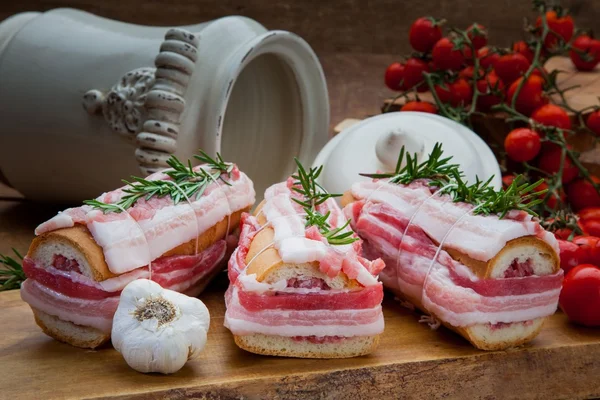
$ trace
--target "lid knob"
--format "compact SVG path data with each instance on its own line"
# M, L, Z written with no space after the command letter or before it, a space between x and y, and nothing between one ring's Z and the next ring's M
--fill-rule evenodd
M386 133L380 136L376 143L375 151L378 161L384 166L386 171L393 171L396 167L398 156L403 146L405 147L405 152L409 154L417 154L417 159L421 161L425 148L423 140L414 134L411 134L401 128L397 128Z

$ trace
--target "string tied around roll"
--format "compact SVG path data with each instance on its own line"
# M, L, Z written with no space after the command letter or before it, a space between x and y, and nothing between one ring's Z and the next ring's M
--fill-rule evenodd
M114 205L127 215L127 216L133 220L142 234L143 235L147 250L149 263L148 262L149 276L149 280L152 280L152 252L151 254L149 243L147 238L145 232L137 220L123 207L117 203L114 203Z

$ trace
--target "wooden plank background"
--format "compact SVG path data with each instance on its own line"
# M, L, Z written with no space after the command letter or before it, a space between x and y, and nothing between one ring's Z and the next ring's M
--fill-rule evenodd
M148 0L6 0L0 2L0 20L19 12L36 10L40 11L61 7L74 7L106 17L140 24L159 25L180 25L201 22L229 15L242 15L255 19L270 29L288 30L298 34L307 40L319 54L338 52L388 54L403 54L410 51L407 34L411 22L419 16L428 15L447 19L450 25L464 28L474 21L484 24L491 30L491 41L507 47L511 42L522 38L523 16L533 17L531 0L439 0L411 1L389 0L311 0L307 1L285 0L176 0L172 1ZM561 4L570 9L578 26L590 28L597 27L600 13L600 0L563 0Z

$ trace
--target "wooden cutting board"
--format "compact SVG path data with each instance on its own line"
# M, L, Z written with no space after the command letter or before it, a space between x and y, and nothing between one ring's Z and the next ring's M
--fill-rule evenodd
M183 398L222 399L407 399L459 398L480 399L587 398L600 396L600 330L588 329L569 324L565 316L559 313L550 318L543 331L530 345L510 351L486 352L476 350L462 338L443 328L435 331L418 322L418 315L402 307L389 296L384 303L386 329L378 350L373 355L351 359L331 360L289 359L254 355L236 348L229 332L223 327L225 278L224 273L219 282L201 297L210 310L212 319L207 345L200 359L190 362L178 373L168 376L137 373L129 368L118 353L110 346L94 351L75 348L55 341L44 335L35 324L29 307L20 300L18 291L0 293L0 308L3 312L0 331L0 399L104 398L162 399Z

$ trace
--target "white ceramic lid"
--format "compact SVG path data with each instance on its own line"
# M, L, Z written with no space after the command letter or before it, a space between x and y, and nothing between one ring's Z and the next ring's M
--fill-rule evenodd
M342 193L350 188L353 183L362 180L369 180L358 173L374 173L378 171L394 171L400 149L403 145L410 154L417 153L419 162L425 160L437 142L441 142L445 156L453 156L452 162L460 165L467 181L474 182L477 175L482 181L494 176L492 182L495 188L500 188L502 183L500 168L491 150L481 138L468 128L452 120L433 114L417 112L393 112L379 115L366 119L345 129L330 141L321 151L315 160L314 166L324 165L324 170L319 181L329 193Z

